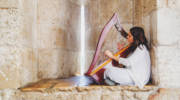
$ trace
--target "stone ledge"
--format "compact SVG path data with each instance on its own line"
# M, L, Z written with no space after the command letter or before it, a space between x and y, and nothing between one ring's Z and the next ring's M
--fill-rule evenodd
M19 89L23 92L59 92L57 91L62 92L79 92L96 91L100 90L113 91L122 91L124 90L138 92L144 92L153 91L158 89L158 87L153 85L147 85L143 88L141 89L135 86L112 86L98 85L82 86L78 86L74 85L75 83L68 81L52 79L44 79L46 80L42 80L36 83L33 83L26 86L22 88Z
M67 88L67 87L61 88L62 90L47 92L48 91L40 92L32 92L34 91L28 92L23 92L19 90L13 89L0 90L0 98L3 98L3 100L179 100L180 94L180 88L158 88L155 86L150 85L146 86L142 89L132 86L94 86L76 87L72 88L72 87ZM67 89L72 89L77 91L70 91ZM77 90L80 89L82 90Z

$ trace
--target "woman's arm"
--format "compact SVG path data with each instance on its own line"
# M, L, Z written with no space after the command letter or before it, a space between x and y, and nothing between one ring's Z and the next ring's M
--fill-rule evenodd
M125 68L130 68L131 66L130 67L130 62L127 60L129 59L123 58L120 57L120 58L113 56L112 59L113 59L118 62L118 63L123 65L127 67Z
M120 57L118 62L121 64L123 64L123 65L127 67L125 68L131 68L131 65L128 59L126 58L122 58Z
M106 50L105 53L105 55L114 60L118 62L120 63L118 64L122 64L128 68L130 68L130 66L131 66L129 61L127 60L129 59L123 58L119 57L121 58L119 58L115 56L108 50Z

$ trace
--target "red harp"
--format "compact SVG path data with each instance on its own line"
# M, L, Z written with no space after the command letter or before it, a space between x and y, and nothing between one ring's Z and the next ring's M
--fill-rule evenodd
M117 30L117 31L122 32L122 29L124 33L123 34L121 32L121 36L122 35L125 37L127 36L127 34L123 29L120 24L119 19L117 14L115 13L112 17L104 27L99 38L99 39L96 49L94 56L94 57L88 70L86 74L87 75L91 77L93 77L93 80L94 78L96 82L101 84L103 80L104 72L109 63L113 62L112 61L112 59L109 59L105 61L99 65L95 67L98 57L101 48L107 34L113 25L114 26L115 26ZM122 49L113 55L116 56L124 56L125 58L126 54L125 55L126 50L130 47L128 46L126 46L126 47Z

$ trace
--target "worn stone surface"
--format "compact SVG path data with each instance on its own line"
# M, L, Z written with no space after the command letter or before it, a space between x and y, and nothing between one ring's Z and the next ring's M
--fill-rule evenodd
M83 100L110 100L108 99L115 100L123 99L126 100L148 100L149 96L157 91L158 87L153 86L149 85L148 87L148 85L141 89L137 88L139 87L131 86L105 86L95 85L79 87L75 86L76 83L73 83L73 81L70 81L61 79L59 80L48 79L46 80L42 80L36 83L28 85L27 87L21 88L21 91L27 92L25 94L23 92L19 92L15 94L22 95L22 93L25 97L25 98L27 98L26 96L35 95L37 95L39 96L34 98L39 99L43 98L42 95L46 95L48 99L49 98L53 97L55 94L54 100L61 98L62 100L66 99L71 100L73 99L74 100L78 99ZM17 97L22 97L20 96L19 96ZM40 93L37 92L42 92ZM72 97L69 96L74 96ZM33 97L32 100L34 99ZM48 96L47 94L48 92Z
M177 87L175 88L179 87L179 81L180 83L179 78L180 74L179 73L180 70L178 66L180 65L180 61L179 56L180 58L179 47L178 49L176 45L172 46L160 46L156 47L156 67L158 67L158 71L159 79L160 83L158 84L163 87ZM171 80L171 82L167 82L170 80ZM172 55L174 56L171 56Z
M0 0L0 8L18 8L19 2L19 0Z
M180 1L178 0L157 0L157 4L158 8L172 8L178 10L176 9L180 10L179 5L180 5Z
M36 53L32 47L32 41L33 25L33 18L32 16L34 15L33 10L33 3L35 3L31 0L22 1L18 0L6 0L2 0L0 1L1 5L3 3L5 7L1 7L0 12L0 24L1 42L0 40L1 49L0 47L1 53L1 63L0 67L1 71L1 84L0 88L17 88L30 82L38 81L37 80L37 73L37 68L36 63L37 59ZM14 7L17 6L19 7Z
M37 75L42 78L55 77L59 76L60 77L65 77L70 76L74 74L80 73L80 50L80 26L81 22L80 17L81 7L82 7L78 0L76 3L75 1L53 0L55 1L47 0L39 0L37 3L37 40L37 47L47 54L42 53L38 50L39 56L39 61L38 59L39 64L38 68L40 74ZM115 11L118 13L122 23L126 30L128 31L130 27L132 27L132 0L124 1L123 0L112 2L101 0L97 1L86 1L84 5L85 11L85 31L85 44L86 54L85 65L85 71L87 70L92 60L93 54L92 52L95 50L100 33L104 26L111 17ZM113 39L118 35L114 29L109 32L108 38L104 46L106 48L116 48L116 43L120 38ZM50 52L55 48L60 48L61 53L55 57L51 57L51 55L56 53ZM60 64L55 58L60 58L64 57L64 59ZM44 55L50 56L44 59ZM112 10L108 10L109 7L113 8ZM57 69L58 67L58 71L56 70L50 71L53 69ZM108 3L108 7L104 6ZM49 11L51 12L47 12L47 8ZM53 73L57 73L53 75Z
M158 44L163 45L172 45L176 43L180 40L179 31L180 23L179 25L180 21L180 14L179 10L175 10L168 8L161 8L163 9L159 9L157 12L157 23L158 23L157 27L158 27L157 31L158 35L157 33L157 38Z
M179 88L159 88L155 86L146 86L142 89L132 86L95 86L75 87L61 87L63 86L58 87L54 85L62 81L55 80L49 79L51 80L43 80L37 83L33 86L34 85L29 86L31 87L31 91L25 92L19 91L21 90L11 89L5 89L0 91L0 98L3 100L24 100L22 99L29 100L45 100L43 99L50 100L60 100L58 99L65 100L95 100L109 100L109 99L113 100L117 100L121 99L126 100L179 100L180 90ZM38 89L41 91L36 91Z
M20 63L19 61L20 65L18 66L20 66L18 70L19 70L20 84L20 86L23 86L29 83L29 82L33 82L37 81L37 67L34 65L36 65L37 57L35 54L34 50L31 48L22 48L18 51L20 51L19 53L20 59Z
M38 70L38 79L49 78L57 78L59 76L59 72L62 73L63 73L62 71L63 69L64 73L68 73L68 72L64 70L63 65L64 67L63 63L62 63L65 58L65 55L62 53L66 53L64 52L59 49L39 49L38 52L38 63L39 61ZM67 69L68 71L68 68Z
M22 45L20 43L21 35L20 37L21 26L22 22L21 21L20 10L16 9L1 9L0 12L0 29L1 27L0 32L1 32L0 37L1 37L0 40L1 40L0 43L1 46L18 46Z
M37 14L38 19L37 20L38 26L37 24L38 30L37 28L39 44L38 47L41 48L58 48L56 47L66 48L70 50L79 50L79 46L80 30L80 6L73 2L72 1L56 0L53 1L49 0L43 1L45 0L40 0L36 3L38 3ZM48 9L49 11L46 10Z
M80 52L80 44L79 46L80 40L80 3L72 1L57 0L53 1L48 0L44 1L45 0L41 0L37 1L26 1L21 2L23 5L23 11L24 20L23 18L24 25L22 34L23 38L23 46L28 47L33 47L33 55L35 56L35 60L29 61L32 62L34 67L29 70L36 70L37 75L38 79L46 78L67 77L76 74L80 74L80 69L79 67L81 62L79 58ZM107 12L103 12L107 7L103 6L108 2L106 1L88 1L85 5L85 10L86 30L88 30L86 34L86 42L88 46L86 48L88 56L89 55L86 59L86 64L85 71L87 70L92 59L93 55L93 50L95 50L96 44L100 33L103 27L112 15L114 13L113 10L108 12L108 14L106 21L100 21L104 16ZM112 3L108 5L115 8L118 13L120 17L124 27L128 30L132 25L132 8L126 9L126 12L124 12L124 9L117 8L124 3L129 4L123 6L132 6L132 1L128 1L117 1L117 3ZM32 5L32 9L30 9L30 5ZM116 42L113 46L114 47L116 46ZM68 20L72 18L72 21ZM28 66L33 66L29 64ZM49 10L47 13L47 9ZM106 46L108 47L108 43ZM126 8L128 7L121 7ZM112 38L114 37L109 37Z
M155 0L157 1L145 0L143 4L144 8L140 8L143 9L143 20L142 22L146 33L149 33L149 35L146 35L150 41L152 47L151 52L152 67L152 71L153 83L158 84L161 86L166 87L179 87L179 82L177 77L179 77L178 70L180 69L176 66L179 66L179 52L178 54L179 46L179 30L178 28L180 24L179 23L179 7L178 5L180 4L179 1L175 0ZM167 82L168 80L172 80L174 82ZM173 69L171 69L172 67L173 65Z
M179 40L180 40L179 36L179 32L178 28L180 24L179 23L179 9L178 4L179 6L179 1L173 0L172 1L168 0L164 1L160 0L158 0L157 5L159 9L158 9L150 14L150 19L154 22L156 21L155 27L152 26L150 30L151 30L152 44L154 49L154 53L155 53L153 58L155 58L153 62L154 62L154 66L156 66L153 71L155 71L152 73L157 73L159 74L155 74L156 80L159 84L160 86L165 87L179 87L179 83L178 78L180 76L179 73L179 54L180 56L179 49ZM171 82L167 82L170 80L171 80Z
M87 87L64 87L60 87L58 91L57 88L54 92L52 87L51 90L38 92L39 91L33 92L24 92L17 90L10 89L2 90L0 92L1 96L0 97L2 100L19 100L23 99L28 100L45 100L43 99L50 100L60 100L58 99L65 100L110 100L108 99L115 100L123 99L128 100L147 100L148 96L149 96L157 91L157 87L152 87L154 86L148 87L143 88L145 89L140 89L136 87L122 86L91 86ZM53 84L57 82L58 81L52 81L52 80L48 83ZM49 87L48 85L44 85L47 89ZM43 85L40 87L43 88ZM43 81L41 82L43 83Z
M145 0L141 1L143 2L143 16L149 15L151 12L157 9L157 1L159 0ZM167 0L163 0L165 1Z
M145 0L134 0L133 3L133 12L134 10L133 15L133 25L140 26L142 26L143 10L143 1Z
M18 9L0 9L0 38L0 46L1 44L0 51L0 60L1 58L0 67L0 74L1 72L0 79L0 87L1 89L6 88L15 88L19 87L20 83L19 70L20 58L19 53L20 55L20 51L19 47L21 47L20 41L21 35L20 37L21 21L20 13Z
M164 88L161 88L157 91L158 92L154 94L150 96L149 95L149 100L179 100L180 98L180 93L179 89Z

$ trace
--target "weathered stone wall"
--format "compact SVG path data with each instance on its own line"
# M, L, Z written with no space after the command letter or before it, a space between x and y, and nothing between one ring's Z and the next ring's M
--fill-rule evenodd
M0 27L1 37L0 46L1 44L0 51L1 51L0 55L1 60L0 65L0 88L17 88L26 84L32 82L45 78L57 78L68 77L80 73L80 20L81 0L78 1L68 0L6 0L0 0ZM100 33L107 21L112 17L113 13L117 12L119 16L124 28L128 31L129 28L132 27L133 19L133 4L132 0L120 0L112 2L107 0L94 0L90 1L84 1L85 13L85 35L86 39L85 47L86 45L85 71L89 68ZM118 34L114 27L110 32L109 32L102 51L111 48L116 48L116 44L119 39Z
M45 0L39 0L37 3L37 19L36 17L37 25L37 30L33 38L36 44L34 44L37 53L38 59L38 79L47 78L67 77L75 74L80 73L80 44L80 13L81 5L80 1L64 0L54 0L56 1L49 0L43 1ZM85 7L85 25L86 29L85 36L86 37L85 41L86 41L85 45L86 51L85 66L85 71L88 69L93 56L96 45L101 31L106 23L111 17L114 12L118 12L119 16L124 27L127 29L132 26L132 1L130 0L127 1L121 0L115 2L111 2L102 0L96 1L86 1L84 5ZM111 42L116 42L119 38L113 39L118 36L114 28L110 32L104 47L109 48L116 47L116 43ZM113 8L110 11L109 8Z
M0 51L0 60L1 58L0 65L0 88L16 88L29 82L35 81L36 79L36 71L34 67L33 66L33 61L32 61L34 57L32 48L32 44L30 40L31 38L32 30L31 26L33 25L31 23L27 23L27 21L32 22L31 17L33 16L28 16L32 13L30 11L27 16L26 14L27 9L24 7L31 7L33 8L30 2L29 4L28 1L26 3L19 0L1 0L0 3L0 37L1 35L0 42L0 46L1 44ZM28 0L31 1L33 0Z
M180 24L179 23L179 8L180 2L177 0L135 0L135 8L134 25L136 25L144 27L146 35L150 43L151 49L152 70L152 74L153 84L159 85L165 87L179 87L179 83L178 78L180 76L179 72L180 70L178 66L179 66L179 45L179 32L178 34L179 29L178 28ZM168 80L169 80L173 81L169 83Z
M163 89L159 89L159 91L150 97L150 100L171 100L171 99L175 100L179 100L180 96L179 95L179 83L180 83L179 79L178 79L180 75L179 73L180 69L179 66L180 66L179 62L180 58L179 45L180 37L178 31L179 33L179 26L180 12L179 14L180 8L179 9L180 2L177 0L135 0L135 8L134 25L136 25L144 27L146 34L147 37L150 42L151 50L152 70L152 78L153 82L156 86L163 87ZM166 89L169 88L171 89Z
M180 87L180 83L179 79L180 73L180 67L179 69L180 63L180 50L179 46L180 36L179 32L180 20L180 1L178 0L167 0L165 4L163 0L159 0L157 3L158 7L157 14L157 32L156 37L157 45L154 45L155 49L156 47L157 64L159 72L160 82L160 86L165 87Z
M81 32L80 28L81 14L81 0L74 1L72 0L53 0L55 1L49 0L39 0L37 3L37 17L38 15L37 22L37 38L38 56L38 79L47 78L66 77L77 74L80 74L80 62L81 64L80 55L81 51L80 46L80 38ZM84 1L85 15L85 61L85 66L83 66L86 72L92 60L96 45L102 29L107 22L112 16L116 12L118 13L122 23L125 28L128 29L132 26L133 19L132 15L132 0L125 0L127 1L121 0L111 2L107 0L90 0L88 1ZM118 39L116 30L113 28L109 33L106 40L103 50L110 48L116 48L116 44Z
M180 3L178 0L156 0L158 1L152 0L146 0L144 2L143 17L143 21L142 21L147 32L150 33L151 44L152 48L152 59L153 63L152 65L154 82L158 84L162 87L179 87L180 85L179 86L180 81L178 79L180 75L179 73L180 71L180 67L179 69L180 63L179 64L180 59L179 44L180 38L179 33L180 11L179 7Z

